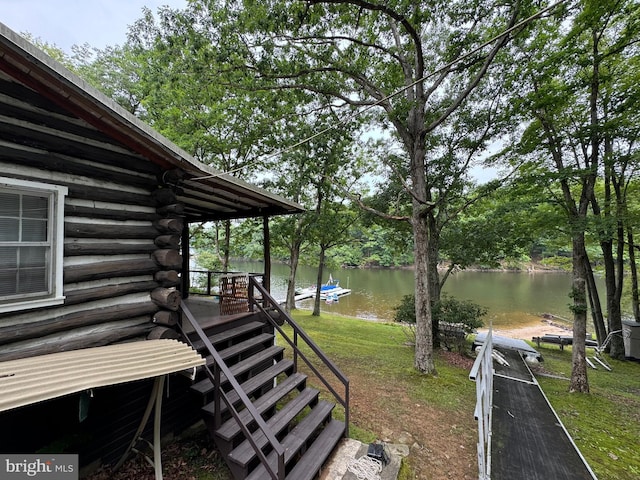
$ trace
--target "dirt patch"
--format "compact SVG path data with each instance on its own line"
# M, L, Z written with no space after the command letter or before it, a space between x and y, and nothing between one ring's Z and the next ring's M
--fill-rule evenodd
M401 382L385 382L376 377L352 371L348 373L351 385L351 408L352 422L360 427L375 433L383 442L407 444L410 448L410 454L407 458L415 479L425 480L456 479L468 479L477 478L476 448L477 429L472 412L461 412L438 409L428 404L416 402L406 390L405 385ZM451 352L440 352L447 363L460 364L470 368L473 361L459 354Z
M442 351L438 353L449 365L467 370L471 370L471 369L475 360L461 353L451 351Z
M218 480L233 480L231 473L215 448L206 430L198 430L185 437L178 439L167 444L163 444L162 453L162 468L164 478L168 480L195 480L199 479ZM128 460L119 470L115 471L110 467L104 467L84 479L86 480L155 480L154 470L141 455Z

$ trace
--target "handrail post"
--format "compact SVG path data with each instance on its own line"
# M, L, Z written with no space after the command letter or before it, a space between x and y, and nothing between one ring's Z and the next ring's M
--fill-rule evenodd
M211 278L212 273L211 271L207 271L207 296L211 296L212 279Z
M350 383L348 379L345 385L345 402L346 406L344 406L345 412L345 438L349 438L350 413L349 404L350 406Z
M293 355L294 367L297 372L298 368L298 334L297 330L294 330L294 344L295 348L293 350Z
M252 284L252 282L248 282L247 289L248 303L249 311L251 312L255 311L254 304L254 288ZM249 275L249 278L251 278L251 275Z
M214 405L215 411L214 424L216 429L220 427L222 423L221 400L220 395L216 394L214 397ZM221 387L220 376L220 368L216 361L214 364L214 384L215 392L219 392Z

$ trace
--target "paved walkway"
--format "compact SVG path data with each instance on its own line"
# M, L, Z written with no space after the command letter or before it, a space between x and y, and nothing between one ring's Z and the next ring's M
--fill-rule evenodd
M491 480L592 480L596 478L551 407L528 367L516 350L501 350L510 366L502 366L494 362L491 456Z

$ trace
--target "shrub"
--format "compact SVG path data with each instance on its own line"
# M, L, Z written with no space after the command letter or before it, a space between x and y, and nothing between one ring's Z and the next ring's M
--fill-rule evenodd
M395 309L394 321L402 323L416 323L415 310L415 295L406 295L402 297L401 302Z
M460 348L460 336L455 332L463 332L462 341L465 336L483 325L482 317L488 312L485 308L469 300L460 300L444 294L441 299L432 305L432 328L435 347L439 347L441 339L448 349L455 347ZM406 295L395 309L394 321L415 325L415 295ZM447 325L446 333L444 336L440 324Z
M476 329L483 326L483 322L481 318L487 314L487 309L469 300L459 300L444 294L441 299L432 306L432 313L433 317L438 323L443 322L454 324L458 323L463 325L465 333L471 333Z

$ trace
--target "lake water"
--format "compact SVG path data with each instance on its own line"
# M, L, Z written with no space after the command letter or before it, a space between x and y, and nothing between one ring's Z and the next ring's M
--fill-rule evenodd
M550 313L567 319L571 318L569 292L572 278L569 273L483 272L462 271L450 276L445 285L444 292L462 300L470 300L486 308L488 313L484 320L487 325L490 319L495 326L512 326L523 325L539 321L542 313ZM331 275L340 282L340 286L352 289L352 294L340 298L339 302L330 305L321 301L321 310L360 318L393 320L394 310L404 295L413 293L414 283L413 270L363 269L334 269L326 271L324 282ZM285 299L288 266L280 264L272 264L271 290L275 299ZM301 288L315 284L317 269L309 267L298 267L297 286ZM238 271L263 272L262 262L235 262L230 269ZM299 308L312 309L314 300L306 300L298 303Z

